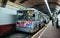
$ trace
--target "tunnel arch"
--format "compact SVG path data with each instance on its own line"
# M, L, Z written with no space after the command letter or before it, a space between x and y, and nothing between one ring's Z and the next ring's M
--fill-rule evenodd
M52 10L52 12L60 10L60 4L59 4L55 2L48 2L49 5L51 10ZM43 12L45 12L43 13L50 15L46 12L49 12L46 10L49 10L45 8L47 8L45 4L43 3L44 4L39 4L34 6L34 8L35 8Z

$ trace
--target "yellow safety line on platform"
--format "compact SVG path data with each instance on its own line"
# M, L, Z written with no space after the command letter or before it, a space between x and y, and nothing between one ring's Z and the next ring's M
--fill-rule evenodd
M48 26L44 26L43 28L39 30L36 34L31 37L32 38L34 38L36 36Z

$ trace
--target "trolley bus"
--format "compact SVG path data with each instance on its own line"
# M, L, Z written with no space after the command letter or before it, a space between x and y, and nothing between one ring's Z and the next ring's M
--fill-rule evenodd
M16 26L16 30L22 31L25 32L34 33L35 32L40 28L39 25L43 19L41 18L40 17L39 11L33 8L28 8L24 10L18 10L17 13L17 19Z

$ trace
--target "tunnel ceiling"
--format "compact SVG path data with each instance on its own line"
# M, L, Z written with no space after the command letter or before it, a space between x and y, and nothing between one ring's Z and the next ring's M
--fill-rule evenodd
M50 15L48 12L47 6L46 5L44 1L45 0L23 0L23 2L20 0L14 0L14 3L16 3L26 7L32 7L37 9L43 12L48 15ZM59 9L56 8L60 7L60 0L48 0L48 3L50 8L52 12L56 12L54 11Z
M18 0L13 0L15 1L11 1L13 2L21 5L27 7L32 7L38 5L45 4L44 0L22 0L24 1ZM51 2L56 3L60 4L60 0L49 0L47 1L53 3Z
M32 7L37 9L43 12L48 15L49 15L48 10L44 1L45 0L8 0L19 5L21 5L25 7ZM55 10L59 10L56 8L59 8L60 6L60 0L48 0L48 3L51 10L53 13Z

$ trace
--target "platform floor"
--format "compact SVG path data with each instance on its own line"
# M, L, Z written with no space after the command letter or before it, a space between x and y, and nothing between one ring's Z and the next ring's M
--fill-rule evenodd
M60 28L56 28L55 26L52 26L52 22L51 21L48 25L47 29L45 31L40 38L60 38Z

